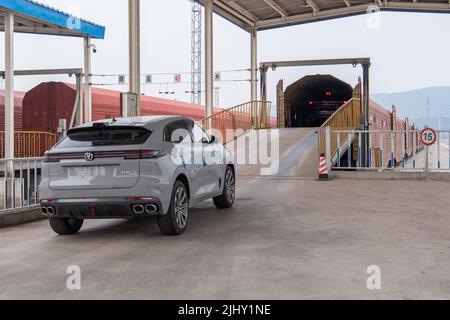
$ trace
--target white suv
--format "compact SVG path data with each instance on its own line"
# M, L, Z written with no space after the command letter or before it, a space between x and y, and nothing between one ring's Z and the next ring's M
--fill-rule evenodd
M215 141L215 137L209 137L201 127L192 120L184 117L158 116L103 120L68 130L68 136L46 153L42 168L42 179L39 192L42 213L49 218L50 225L55 232L63 235L76 233L81 229L84 219L107 219L151 216L156 215L161 232L166 235L178 235L186 231L189 215L189 207L194 203L213 198L215 204L219 209L232 207L235 199L235 172L230 153L225 147Z

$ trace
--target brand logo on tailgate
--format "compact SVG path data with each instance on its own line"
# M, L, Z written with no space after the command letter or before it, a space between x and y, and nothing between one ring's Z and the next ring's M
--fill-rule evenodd
M95 158L94 154L90 152L89 153L85 153L84 158L87 161L93 161Z

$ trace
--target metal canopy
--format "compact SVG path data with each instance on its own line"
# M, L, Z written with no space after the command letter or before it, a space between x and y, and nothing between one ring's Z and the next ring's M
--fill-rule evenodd
M5 18L6 10L14 11L14 32L23 33L30 33L54 35L72 36L77 37L88 37L100 39L104 39L105 33L105 27L99 25L73 16L69 14L33 1L27 0L0 0L0 31L5 31Z
M313 22L363 14L370 12L379 11L423 12L438 13L450 13L450 5L448 0L399 0L393 1L381 0L281 0L214 0L214 12L244 29L250 31L253 27L261 30L277 28L293 25ZM204 4L205 0L199 0L200 3Z

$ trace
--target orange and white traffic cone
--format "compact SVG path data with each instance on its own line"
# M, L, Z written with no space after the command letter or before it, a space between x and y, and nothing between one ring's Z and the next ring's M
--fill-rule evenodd
M328 167L327 162L327 158L326 160L325 154L322 153L320 156L319 167L319 180L322 181L326 181L330 180Z

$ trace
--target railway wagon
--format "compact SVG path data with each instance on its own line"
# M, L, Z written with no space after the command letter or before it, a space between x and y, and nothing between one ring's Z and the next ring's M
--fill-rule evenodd
M392 106L391 116L392 118L392 126L391 130L393 131L393 138L392 136L394 147L394 159L395 163L397 163L401 161L401 159L406 155L404 154L403 154L405 146L406 146L406 141L404 135L405 134L400 131L406 130L406 126L405 121L401 120L397 116L396 106Z
M402 144L403 142L405 145L405 156L408 157L413 156L414 152L413 149L415 144L416 148L416 152L422 147L421 144L420 137L417 133L413 133L418 131L418 127L417 129L413 123L412 125L407 117L403 123L404 127L400 130L403 130L407 132L403 138Z
M286 127L319 127L343 105L352 98L353 92L352 86L345 82L331 75L319 75L307 75L287 87L284 94L284 98L286 110Z
M394 133L372 133L372 144L374 152L383 152L380 156L383 160L383 167L386 167L391 164L391 149L393 146L393 156L394 164L398 164L406 157L413 156L413 139L417 139L417 135L409 131L413 131L417 129L410 124L407 119L403 120L398 118L395 106L392 109L392 113L371 99L370 106L370 131L391 131ZM419 144L416 140L416 148L419 148Z
M15 91L14 98L15 112L14 119L15 131L22 131L22 117L23 113L22 108L22 103L25 93L19 91ZM5 128L5 91L2 89L0 89L0 132L4 132Z
M370 116L369 123L371 131L376 131L391 130L392 126L392 117L390 112L386 109L374 101L372 99L370 102L370 110L369 112ZM380 162L382 158L381 166L386 167L390 161L391 145L391 139L389 134L385 133L372 133L371 137L373 150L375 154L373 158L373 165L376 165L376 160L378 157L375 153L379 153Z
M414 141L415 134L411 132L406 135L405 148L406 152L406 156L408 156L408 157L413 155L413 151ZM413 126L415 125L411 125L408 118L406 118L405 121L405 130L408 131L413 131L417 129ZM416 142L416 146L418 146L417 141Z
M66 119L68 125L71 118L76 97L76 85L59 82L48 82L40 84L26 93L23 102L23 126L24 130L40 131L56 133L59 123L59 119ZM155 97L145 96L141 96L141 114L145 116L148 115L180 115L192 118L197 121L204 119L205 110L204 106ZM120 92L116 91L92 87L92 116L94 121L121 116L120 105ZM272 127L276 126L276 118L270 117L270 123ZM222 109L215 108L214 113L222 111Z
M70 123L71 118L76 97L76 85L59 82L47 82L40 84L26 93L23 102L23 126L24 130L37 131L42 131L56 133L59 123L59 119L66 119L67 123ZM204 106L155 97L141 96L141 115L182 115L198 121L204 118ZM121 116L120 99L120 92L116 91L92 87L92 116L94 121Z

